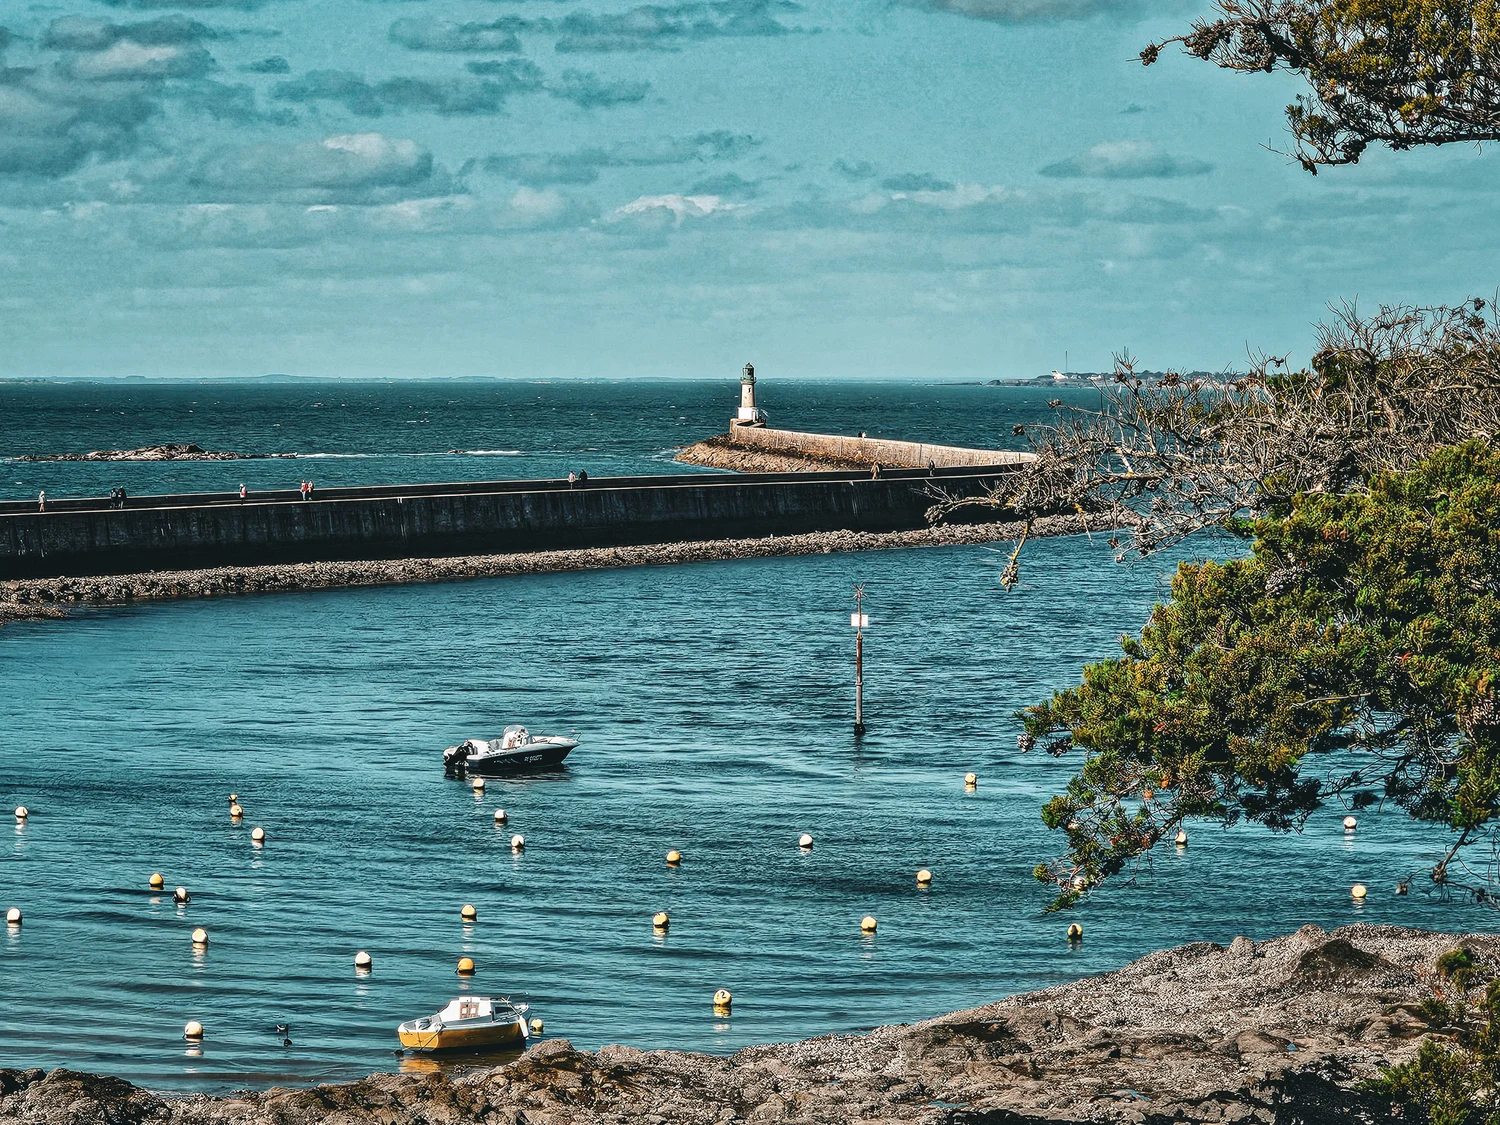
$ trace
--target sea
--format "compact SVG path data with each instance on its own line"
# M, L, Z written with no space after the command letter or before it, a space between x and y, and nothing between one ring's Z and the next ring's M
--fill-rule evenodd
M1188 840L1060 915L1031 871L1061 848L1038 814L1082 760L1018 751L1016 711L1070 684L1143 622L1179 560L1235 550L1215 540L1123 565L1098 535L1029 542L1017 590L1000 588L1005 544L756 559L105 608L0 630L0 908L20 907L24 924L0 931L0 1066L59 1066L118 1075L168 1093L304 1084L496 1061L399 1056L395 1025L467 994L524 1000L552 1038L727 1054L750 1045L913 1021L1105 971L1163 947L1370 921L1456 930L1492 928L1494 914L1423 879L1449 837L1392 809L1364 809L1352 834L1333 803L1292 834L1191 823ZM723 430L739 388L725 381L0 385L0 492L8 498L149 492L417 481L674 472L673 448ZM1017 445L1014 425L1047 417L1053 398L1090 406L1098 392L1077 389L763 380L761 402L780 427L998 446ZM442 774L442 748L516 723L581 740L563 771L490 783L482 795ZM14 457L170 442L298 459L154 464L27 462ZM865 736L853 735L853 590L865 587ZM733 992L731 1015L712 1008L718 988ZM183 1041L187 1021L205 1025L201 1044Z

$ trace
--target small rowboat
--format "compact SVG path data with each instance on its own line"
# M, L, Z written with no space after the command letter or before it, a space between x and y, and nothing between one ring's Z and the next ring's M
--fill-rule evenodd
M459 997L435 1014L399 1024L398 1033L403 1048L425 1051L506 1047L526 1048L529 1031L525 1015L528 1005L497 998Z

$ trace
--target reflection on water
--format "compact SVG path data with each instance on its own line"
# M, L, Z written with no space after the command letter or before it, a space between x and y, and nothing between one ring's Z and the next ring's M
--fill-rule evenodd
M1083 539L1034 543L1019 592L997 589L999 554L971 548L787 558L160 605L0 629L0 808L25 802L33 813L0 850L0 905L21 905L26 925L0 938L0 1062L113 1072L166 1089L214 1089L352 1078L397 1065L396 1026L467 992L528 1000L550 1033L591 1049L610 1042L711 1051L920 1018L1110 968L1161 946L1362 920L1460 928L1492 921L1480 908L1390 891L1397 878L1434 859L1440 836L1373 808L1346 837L1340 807L1320 812L1301 836L1195 828L1189 848L1161 850L1136 886L1110 886L1075 913L1088 936L1072 948L1030 870L1056 850L1037 814L1077 762L1017 753L1014 710L1071 681L1083 661L1107 653L1161 592L1160 566L1116 568L1104 548ZM584 741L562 772L490 781L484 796L442 775L441 749L520 721L539 733L578 731ZM866 581L872 625L865 638L866 738L853 740L849 590ZM193 896L181 907L146 886L153 870ZM186 1057L182 1026L192 1018L207 1026L201 1057ZM734 992L733 1018L714 1013L718 988ZM237 826L224 813L232 791L246 810ZM478 964L472 980L454 974L461 955ZM653 933L652 915L670 912L670 934ZM202 925L212 941L195 952L188 935ZM1371 887L1363 907L1348 895L1356 880ZM373 955L372 972L354 970L358 950Z

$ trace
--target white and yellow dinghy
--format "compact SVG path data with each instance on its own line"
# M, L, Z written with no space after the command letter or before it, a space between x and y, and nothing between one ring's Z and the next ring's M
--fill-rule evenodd
M499 998L460 997L453 1000L438 1013L402 1023L397 1030L403 1048L419 1050L437 1050L515 1047L522 1050L526 1047L529 1032L526 1017L528 1005Z

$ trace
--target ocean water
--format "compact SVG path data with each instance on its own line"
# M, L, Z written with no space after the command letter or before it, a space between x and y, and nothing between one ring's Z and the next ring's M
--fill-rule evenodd
M1111 884L1069 916L1051 915L1030 869L1057 849L1037 814L1079 761L1017 752L1015 710L1074 680L1082 663L1108 654L1162 594L1171 559L1119 567L1104 544L1076 537L1029 544L1019 590L999 589L1003 551L974 547L820 555L113 608L0 630L0 807L30 806L28 823L0 827L0 908L20 906L25 924L0 933L0 1066L64 1066L117 1074L168 1091L351 1079L379 1069L434 1065L396 1057L395 1025L465 992L527 999L552 1034L590 1048L613 1042L709 1051L909 1021L1109 969L1159 947L1363 920L1459 929L1492 926L1490 910L1447 899L1420 880L1401 898L1392 884L1432 863L1447 837L1372 808L1346 836L1337 806L1319 812L1300 835L1194 825L1187 848L1162 850L1134 883ZM442 775L441 748L514 722L582 739L565 771L491 783L483 796ZM975 389L895 390L916 402L901 433L977 442L1025 408ZM66 440L91 447L188 437L236 448L262 446L260 431L186 435L74 419ZM850 591L867 583L866 738L853 738ZM863 388L808 390L823 412L781 421L814 429L871 409ZM611 429L621 463L648 464L689 425L657 420L636 441ZM565 426L529 428L522 410L508 435L543 467L568 454ZM393 425L351 419L349 445L377 453ZM362 388L385 419L415 390ZM153 870L193 893L185 908L146 887ZM356 464L388 476L423 460L372 457ZM733 1015L716 1017L710 999L718 987L734 991ZM208 1028L199 1054L181 1039L190 1018ZM373 973L357 976L351 959L361 948L374 955ZM644 401L697 392L644 384ZM244 822L229 820L228 793L240 793ZM479 964L468 981L453 973L460 955ZM1070 920L1086 927L1081 946L1064 941ZM650 925L657 909L672 915L665 936ZM1347 891L1357 880L1372 888L1362 906ZM189 934L201 925L211 941L196 951Z

